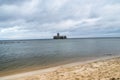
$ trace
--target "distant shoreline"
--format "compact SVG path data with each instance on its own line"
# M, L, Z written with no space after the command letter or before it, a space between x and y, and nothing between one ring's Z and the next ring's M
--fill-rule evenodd
M66 39L112 39L110 38L115 39L120 39L120 37L79 37L75 38L77 37L73 38L69 37ZM42 38L44 39L40 38L42 39L1 39L0 41L26 41L39 40L55 40L52 38Z

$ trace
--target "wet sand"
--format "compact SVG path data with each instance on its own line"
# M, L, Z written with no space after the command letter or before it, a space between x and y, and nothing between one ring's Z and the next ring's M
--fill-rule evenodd
M80 63L82 62L79 62L73 63L59 66L45 69L41 70L39 70L28 72L23 73L9 76L0 77L0 80L120 80L120 57L110 57L112 58L108 58L93 60Z

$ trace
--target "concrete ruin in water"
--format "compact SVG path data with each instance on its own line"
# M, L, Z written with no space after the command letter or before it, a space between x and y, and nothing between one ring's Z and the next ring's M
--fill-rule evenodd
M53 36L53 39L67 39L67 37L65 36L60 36L60 34L58 32L56 36Z

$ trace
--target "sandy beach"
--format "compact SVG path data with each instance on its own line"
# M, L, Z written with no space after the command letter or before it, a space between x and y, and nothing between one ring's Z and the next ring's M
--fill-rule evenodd
M93 60L80 63L82 62L79 62L73 63L59 66L45 69L41 70L39 70L28 72L8 76L0 77L0 80L120 80L120 57L110 57L112 58L107 58L103 59Z

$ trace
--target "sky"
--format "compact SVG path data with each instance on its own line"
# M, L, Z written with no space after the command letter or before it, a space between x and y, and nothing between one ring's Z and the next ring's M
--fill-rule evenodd
M120 0L0 0L0 39L41 39L50 38L58 32L62 35L66 35L70 38L89 37L120 37Z

